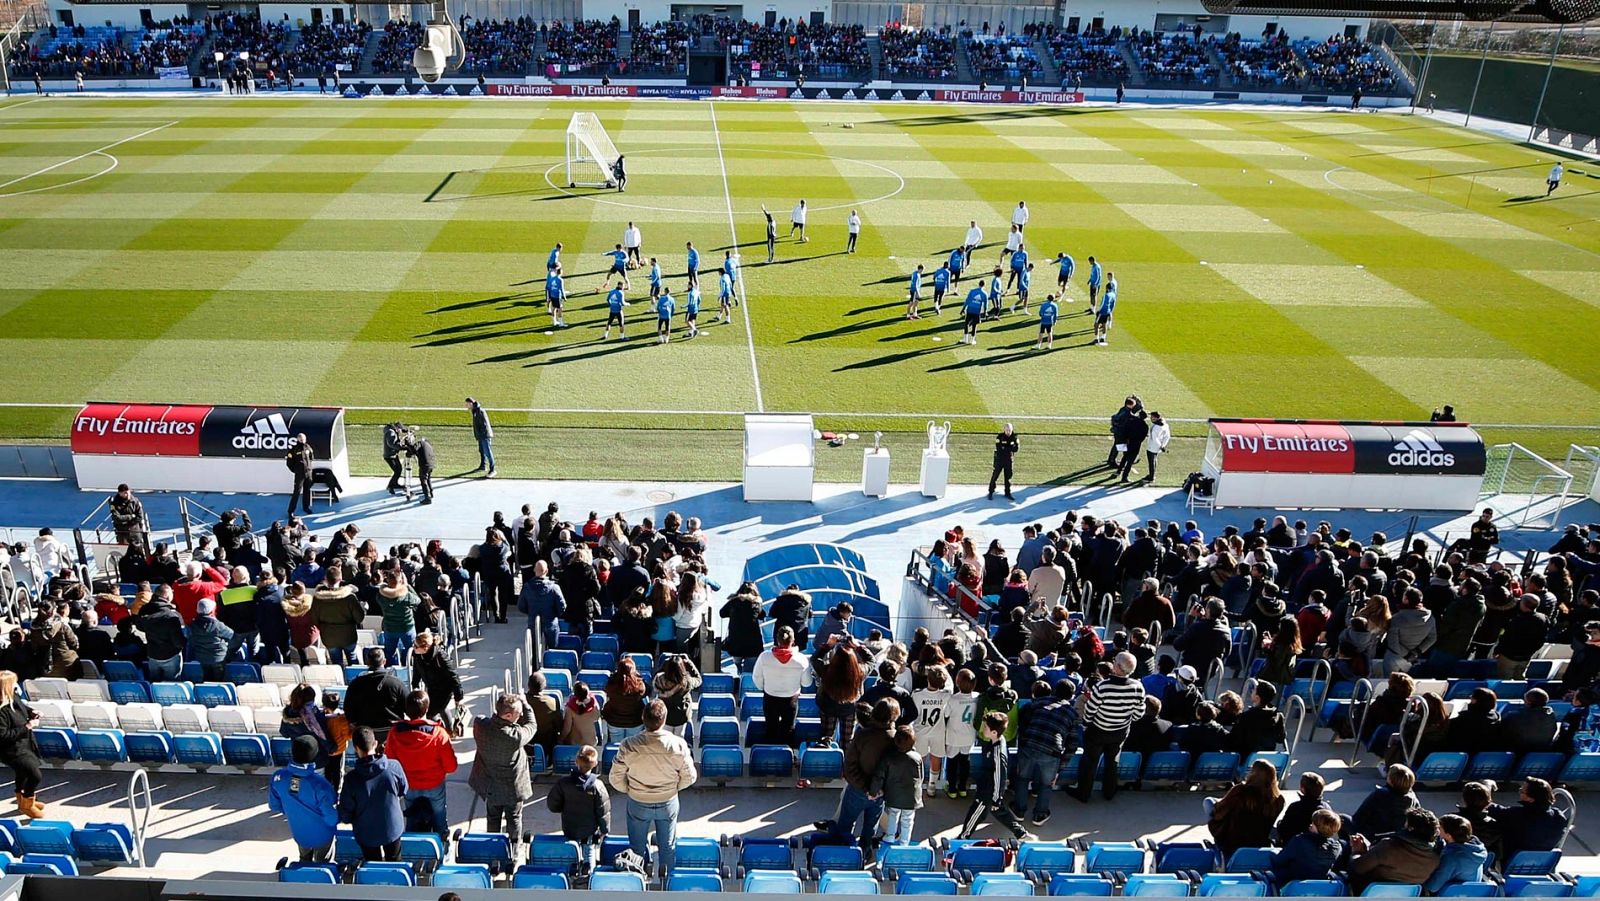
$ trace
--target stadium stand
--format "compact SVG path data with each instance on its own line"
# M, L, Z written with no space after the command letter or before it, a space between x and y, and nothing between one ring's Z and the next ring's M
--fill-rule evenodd
M514 20L470 19L462 25L461 31L467 50L463 71L472 74L522 75L526 72L533 57L533 48L539 29L534 21L524 16Z
M1233 32L1214 45L1225 66L1225 70L1237 86L1269 89L1286 87L1293 89L1301 84L1305 76L1305 69L1290 46L1286 34L1280 33L1264 40L1246 39Z
M825 24L818 26L809 26L799 21L795 34L796 61L804 72L811 76L827 79L853 79L869 74L871 67L871 56L867 48L865 29L860 25Z
M1046 43L1061 76L1063 86L1074 85L1115 85L1127 77L1129 69L1120 49L1121 31L1115 27L1108 32L1102 29L1079 33L1052 29L1047 32Z
M285 72L314 76L335 71L354 71L371 33L371 26L363 22L348 23L315 23L306 26L299 31L299 39L292 50L284 54L281 62Z
M686 70L685 49L690 37L689 24L680 20L674 20L643 26L632 33L626 72L635 75L682 75Z
M372 71L377 74L407 73L411 70L413 52L426 36L423 24L401 20L392 20L384 26L372 63Z
M914 81L940 81L949 79L955 70L954 44L947 29L908 29L895 24L880 31L879 36L883 59L884 72L891 80Z
M616 62L619 27L618 21L614 18L608 21L594 20L581 20L569 24L558 21L551 24L545 34L546 49L543 56L545 71L547 75L568 74L604 74L613 70Z
M1014 83L1023 78L1034 80L1041 69L1031 36L1024 35L975 35L969 32L966 36L968 55L973 72L981 81L990 82Z
M1365 40L1335 36L1321 42L1307 40L1294 42L1294 49L1306 58L1309 81L1311 86L1330 91L1347 92L1356 88L1369 93L1381 93L1394 89L1394 77L1388 66Z
M1207 51L1211 44L1211 37L1195 38L1186 33L1164 34L1159 32L1141 31L1130 36L1130 43L1140 61L1141 70L1147 81L1209 85L1216 82L1216 68L1210 61Z

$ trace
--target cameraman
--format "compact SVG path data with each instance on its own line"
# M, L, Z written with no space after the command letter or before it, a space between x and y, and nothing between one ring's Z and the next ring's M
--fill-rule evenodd
M251 532L252 526L248 512L237 508L222 512L219 522L213 526L212 533L219 547L227 552L228 559L232 560L233 556L240 548L243 538ZM309 512L309 488L307 487L307 498L306 505ZM299 487L300 477L296 475L297 488Z
M412 432L405 449L417 462L418 479L423 495L422 504L429 504L433 502L434 492L431 478L436 462L436 456L430 442Z
M400 458L407 450L409 431L398 421L385 426L383 432L384 449L383 458L391 470L392 475L387 487L388 493L392 495L398 493L401 487L402 469Z

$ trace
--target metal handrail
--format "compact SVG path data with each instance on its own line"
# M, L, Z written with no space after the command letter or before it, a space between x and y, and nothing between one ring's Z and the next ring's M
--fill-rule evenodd
M1565 788L1555 788L1554 795L1553 808L1566 813L1566 822L1561 839L1557 845L1558 849L1563 846L1567 838L1575 827L1576 822L1577 806L1574 796Z
M147 770L140 768L133 771L128 782L127 796L133 845L132 852L135 864L142 868L148 866L145 854L145 839L150 815L153 808L153 800ZM140 807L141 796L143 805Z
M1364 678L1357 682L1352 692L1352 720L1354 739L1349 765L1353 767L1364 745L1362 733L1367 713L1376 691L1374 684L1370 679ZM1366 705L1360 707L1358 712L1356 708L1364 700Z
M1417 755L1430 715L1428 704L1419 696L1414 696L1408 700L1406 711L1401 723L1399 736L1406 765L1414 769ZM1404 730L1407 721L1416 712L1416 734L1408 748L1405 741Z
M1223 660L1213 659L1208 666L1204 684L1206 688L1205 696L1210 700L1216 700L1220 694L1226 668Z
M1325 658L1316 658L1313 664L1308 694L1311 700L1308 706L1318 715L1311 717L1311 728L1306 740L1313 742L1321 710L1331 692L1331 687L1333 683L1333 675L1331 663ZM1317 694L1318 680L1318 674L1326 672L1326 679L1322 681L1323 689L1321 697Z
M1291 695L1286 706L1288 711L1286 716L1295 717L1295 726L1292 733L1286 733L1286 748L1291 758L1291 765L1303 730L1304 724L1309 714L1309 710L1303 698L1298 695Z

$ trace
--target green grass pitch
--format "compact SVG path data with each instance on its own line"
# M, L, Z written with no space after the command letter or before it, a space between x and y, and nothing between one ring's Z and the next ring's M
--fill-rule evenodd
M1061 417L1018 422L1025 433L1051 436L1029 464L1041 478L1102 454L1101 421L1129 391L1180 420L1219 415L1412 419L1447 401L1472 421L1569 429L1490 428L1490 440L1518 440L1559 456L1568 441L1593 443L1600 389L1600 173L1578 162L1554 200L1541 199L1550 154L1416 117L1326 112L947 106L920 104L65 98L0 102L0 378L10 402L64 404L103 399L457 408L468 393L490 406L513 454L507 474L631 475L630 461L652 464L654 476L728 477L737 473L736 410L814 410L822 427L918 432L929 414L979 434L1002 416ZM1056 284L1048 258L1065 249L1080 262L1051 354L1032 351L1036 320L1018 315L983 327L977 348L960 346L956 318L904 320L906 274L920 261L932 270L977 218L989 243L976 260L992 266L1017 200L1028 201L1036 301ZM748 305L698 339L657 347L646 303L630 306L630 342L602 341L604 256L632 219L680 294L686 240L714 267L731 241L730 213L743 255ZM564 126L576 110L594 110L631 165L626 194L561 189ZM1092 253L1118 275L1121 296L1109 348L1087 346L1083 272ZM553 331L541 299L544 256L556 240L565 243L571 328ZM788 229L788 211L801 196L811 204L809 244L780 240L777 265L763 266L761 203ZM0 436L61 439L71 410L5 408ZM858 254L842 255L849 209L865 220ZM1196 427L1185 426L1176 467L1197 451ZM412 412L406 418L461 425L459 414ZM715 316L715 273L708 274L703 326ZM398 415L372 410L351 417L371 424ZM377 465L362 441L358 469ZM854 455L834 474L854 478Z

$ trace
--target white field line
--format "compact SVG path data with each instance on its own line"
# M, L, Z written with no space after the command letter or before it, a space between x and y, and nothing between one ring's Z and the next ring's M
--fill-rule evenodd
M40 97L6 105L0 107L0 112L13 109L34 103L41 102L47 98Z
M723 184L734 257L738 261L739 273L737 289L740 295L740 306L746 330L747 343L756 401L756 413L765 412L764 401L749 314L748 295L744 285L744 270L731 197L731 192L715 110L715 102L708 102L707 107L709 111Z
M0 190L22 181L48 173L62 167L96 154L102 154L106 151L176 124L175 120L119 140L71 158L0 184Z
M978 421L1091 422L1109 423L1109 415L1096 416L987 413L885 412L859 411L805 411L819 417L854 417L892 419ZM497 413L521 413L541 415L590 415L599 412L621 415L670 415L743 416L750 410L682 409L547 408L541 407L486 407L487 411ZM1600 425L1585 424L1515 423L1471 423L1478 428L1545 430L1600 431ZM461 406L352 406L340 407L347 411L368 412L460 412ZM0 409L80 409L83 403L54 403L0 402ZM1187 424L1203 424L1209 422L1207 418L1166 417L1166 421Z

